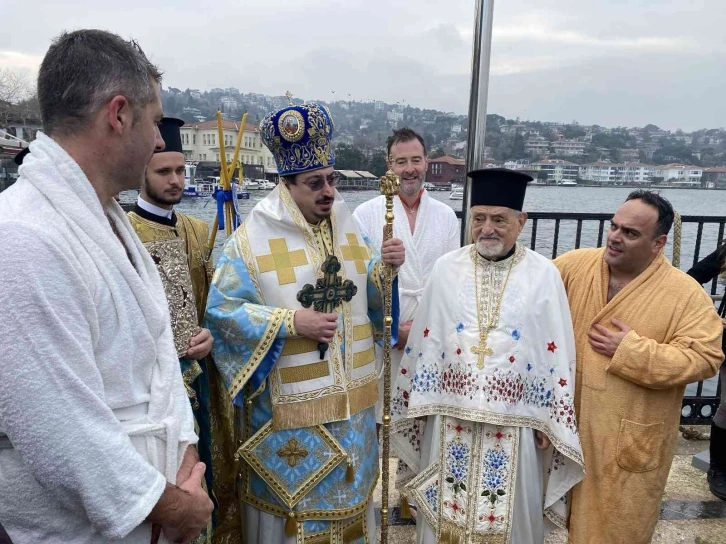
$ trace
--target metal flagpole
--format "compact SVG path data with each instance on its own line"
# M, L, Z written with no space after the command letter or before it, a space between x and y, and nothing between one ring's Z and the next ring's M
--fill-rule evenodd
M467 172L479 168L483 165L490 63L494 0L476 0L476 8L473 40L472 73L468 119L468 143L466 164ZM467 212L470 206L470 188L471 180L467 177L465 185L462 206L461 241L462 246L470 244L470 239Z

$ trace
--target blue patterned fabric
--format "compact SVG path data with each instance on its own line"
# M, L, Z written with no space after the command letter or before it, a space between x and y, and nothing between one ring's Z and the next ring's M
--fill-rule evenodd
M296 106L289 106L267 115L260 124L261 137L275 158L279 175L287 176L335 165L335 155L331 144L334 128L332 117L327 107L319 104L310 103Z
M210 286L205 324L214 338L213 348L214 360L226 386L229 390L234 379L245 370L260 340L265 334L272 319L275 309L264 305L261 293L251 278L243 260L240 257L233 237L225 245L214 276L220 278ZM257 390L265 380L279 357L288 334L284 326L272 332L276 337L270 348L249 380L252 385L253 390ZM237 395L235 402L241 406L241 395Z
M372 491L378 472L378 443L375 420L375 408L371 407L354 415L348 420L335 422L324 425L353 461L355 479L351 484L346 481L346 461L340 464L316 486L292 509L296 512L310 510L338 510L351 508L364 502ZM312 452L307 458L315 457L314 445L320 439L308 428L273 432L265 443L274 444L274 451L294 437L304 444L309 444ZM251 411L251 433L255 433L272 418L272 410L269 394L266 390L253 400ZM273 505L287 509L271 488L250 468L250 494ZM271 455L272 459L266 464L267 468L279 465L282 474L289 475L291 480L299 484L310 469L303 463L292 469L275 455ZM315 531L326 530L326 522L315 521Z
M320 436L306 428L294 429L284 433L280 432L272 433L253 450L254 455L258 458L266 469L278 476L281 483L290 494L294 494L304 483L315 475L334 452L330 448ZM275 453L284 448L293 437L304 452L304 457L299 458L293 467L283 458Z

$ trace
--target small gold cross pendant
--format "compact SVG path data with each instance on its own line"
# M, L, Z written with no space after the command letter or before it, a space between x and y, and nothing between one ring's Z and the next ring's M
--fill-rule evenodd
M480 370L484 368L485 364L485 357L493 355L493 350L487 346L487 334L484 332L480 334L480 341L479 345L471 347L471 353L478 355L478 359L477 366Z

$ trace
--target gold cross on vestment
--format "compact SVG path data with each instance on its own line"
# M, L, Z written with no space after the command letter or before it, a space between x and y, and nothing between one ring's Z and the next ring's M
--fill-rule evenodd
M478 355L477 368L482 369L485 367L485 357L493 355L493 350L487 346L487 333L483 331L480 335L480 341L478 345L471 347L471 353Z
M270 239L268 243L271 250L271 254L258 256L257 261L258 266L261 273L276 271L279 285L293 284L297 282L296 276L294 268L308 264L307 257L304 250L300 249L292 251L288 250L285 238Z
M279 449L276 453L280 458L284 459L291 468L294 468L301 461L307 457L309 453L295 437L291 437L284 446Z
M365 261L369 256L367 248L359 245L356 234L350 233L346 233L346 237L349 245L345 246L341 246L341 249L344 260L349 261L354 261L356 267L356 271L360 274L365 274L366 270Z
M288 90L289 91L286 91L285 95L288 100L290 106L294 105L293 104L293 97L292 93Z

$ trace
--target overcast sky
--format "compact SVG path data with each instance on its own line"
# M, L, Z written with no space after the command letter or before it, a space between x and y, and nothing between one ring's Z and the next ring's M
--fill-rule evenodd
M288 90L300 98L374 100L467 113L475 0L285 0L253 1L125 0L103 8L111 2L64 1L54 2L4 0L0 38L0 65L29 71L34 76L51 39L62 31L87 27L104 28L137 40L150 58L165 71L164 85L185 88L237 87L242 91L279 95ZM488 112L513 118L621 126L642 126L649 122L672 130L726 127L726 0L494 0L494 27Z

